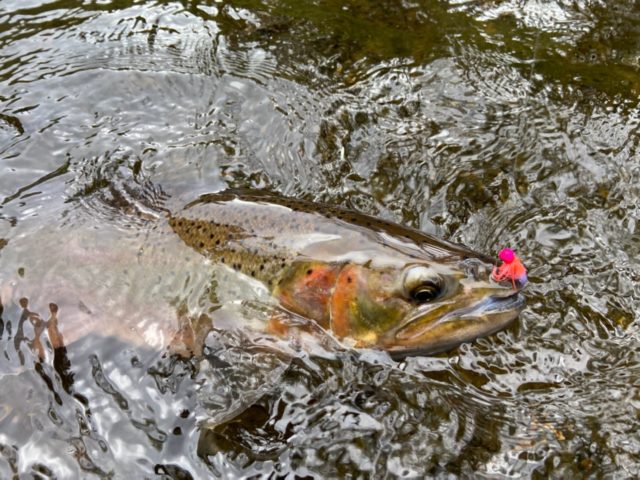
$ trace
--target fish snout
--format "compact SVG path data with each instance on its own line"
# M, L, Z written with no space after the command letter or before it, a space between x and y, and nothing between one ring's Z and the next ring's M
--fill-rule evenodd
M477 258L469 258L461 261L461 267L467 277L477 282L496 283L492 281L492 273L494 265L490 264Z
M469 258L461 262L460 266L467 280L475 283L476 287L482 285L494 292L495 297L506 297L512 295L516 292L520 292L526 285L528 281L526 271L520 271L514 276L504 277L496 276L496 272L497 266L477 258Z

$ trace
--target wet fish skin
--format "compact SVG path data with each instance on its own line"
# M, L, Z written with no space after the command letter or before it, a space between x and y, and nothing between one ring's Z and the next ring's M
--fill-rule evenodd
M354 346L386 349L396 355L438 352L500 329L516 318L523 304L522 297L514 290L491 280L492 259L460 245L429 236L419 231L343 209L268 194L242 191L227 191L204 196L169 216L169 227L190 247L213 261L261 281L284 308L315 322L341 339L349 340ZM408 275L414 275L425 276L425 289L437 291L432 300L414 298L407 289Z

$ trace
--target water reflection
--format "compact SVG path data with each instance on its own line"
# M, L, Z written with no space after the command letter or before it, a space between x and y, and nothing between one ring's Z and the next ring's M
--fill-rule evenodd
M77 7L58 2L8 0L0 9L0 165L0 351L0 478L29 475L60 478L157 475L172 478L254 475L347 476L518 476L531 477L640 476L640 444L637 439L640 377L638 262L638 12L633 1L606 5L590 2L375 2L365 1L85 2ZM269 188L285 194L352 207L456 240L488 253L512 244L532 267L525 311L512 328L442 356L394 362L383 354L317 348L313 353L240 332L213 334L202 357L187 360L96 332L91 323L134 318L147 339L160 335L156 326L177 322L178 305L164 311L154 308L169 291L195 313L212 309L201 260L182 251L184 268L176 273L147 260L159 237L148 226L160 205L229 187ZM66 351L54 349L54 341L36 342L53 318L76 325L77 338ZM140 277L125 268L134 262L142 266ZM256 313L243 305L229 315Z

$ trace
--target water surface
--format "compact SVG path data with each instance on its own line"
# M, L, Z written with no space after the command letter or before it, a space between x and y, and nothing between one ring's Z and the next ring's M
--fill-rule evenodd
M126 1L5 0L0 3L0 275L3 302L0 331L0 477L73 478L338 477L369 478L479 477L484 478L637 478L640 474L640 351L639 121L640 13L636 2L447 1ZM239 332L220 332L207 340L207 356L185 362L147 345L163 345L154 327L185 314L205 314L247 288L219 278L212 284L211 268L178 242L156 247L153 219L159 205L176 205L228 187L255 188L356 209L454 240L491 255L509 244L531 266L526 309L512 328L439 356L410 358L398 364L379 351L305 351ZM63 356L46 349L44 362L30 343L40 324L52 316L75 326L78 338ZM225 315L250 320L261 313L250 304L227 303ZM109 325L129 321L129 338L109 338Z

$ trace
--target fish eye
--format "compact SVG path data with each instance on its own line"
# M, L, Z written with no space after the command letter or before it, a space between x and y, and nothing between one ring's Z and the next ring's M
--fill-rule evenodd
M440 291L438 286L431 283L432 282L428 282L409 293L412 299L419 303L425 303L430 301L436 298Z
M405 273L403 285L406 296L417 303L425 303L433 300L439 296L442 290L442 281L440 277L428 267L422 266L412 266Z

